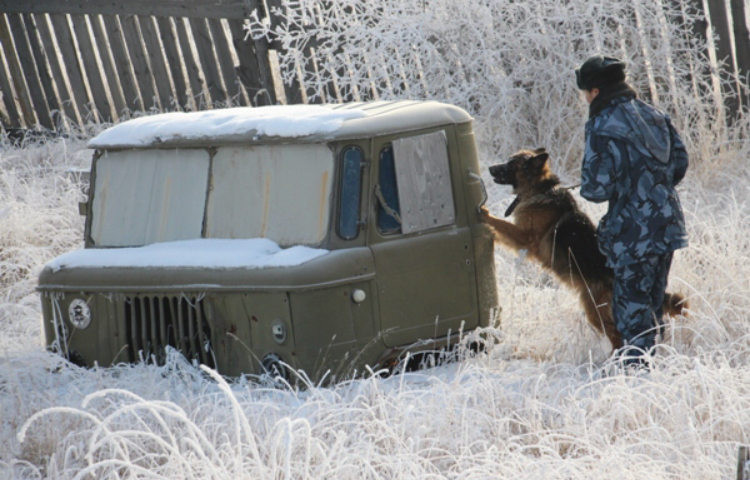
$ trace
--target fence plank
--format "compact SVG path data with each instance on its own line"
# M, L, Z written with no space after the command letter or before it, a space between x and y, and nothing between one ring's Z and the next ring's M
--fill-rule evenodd
M323 62L321 58L321 53L319 49L314 47L308 48L309 56L309 60L306 61L306 69L315 79L315 83L316 87L311 87L307 89L308 101L314 103L329 103L329 88L330 82L324 82L323 77L328 73L323 70Z
M240 19L249 18L255 9L248 0L131 0L118 2L110 0L0 0L0 12L11 13L81 14L128 15L157 16L166 16L200 18L227 18Z
M154 81L156 85L160 100L162 110L172 110L174 105L173 100L174 96L161 47L155 29L154 21L152 17L141 17L138 17L142 37L148 53L148 57Z
M232 57L224 28L220 20L212 19L208 19L207 21L211 34L219 63L221 73L227 93L232 102L242 105L247 105L242 94L234 66L234 62Z
M742 81L742 85L745 86L750 82L750 35L748 28L744 0L730 0L731 8L731 12L734 24L735 49L738 71L738 75ZM740 104L746 109L750 108L750 90L744 87L740 97Z
M708 23L702 14L701 19L691 22L687 21L689 11L704 14L703 0L667 0L677 14L669 20L685 27L683 40L687 42L693 41L697 45L703 46L706 49L701 53L707 58L709 58L707 35ZM708 93L705 82L700 79L707 80L710 84L710 68L705 62L698 64L694 63L692 55L686 55L685 58L689 66L689 72L686 73L686 77L677 79L678 82L683 81L692 83L693 93L696 99L703 97Z
M284 72L286 74L282 76L282 80L284 89L286 96L286 104L297 104L302 103L302 96L301 85L296 71ZM271 30L275 30L275 28L280 22L279 17L273 13L273 9L281 10L287 8L282 4L282 0L266 0L269 10L267 13L271 24ZM285 75L290 77L291 81L284 80ZM279 69L284 69L281 65Z
M143 103L138 89L137 82L131 69L132 65L127 52L121 25L117 17L113 15L104 15L101 17L106 30L112 55L112 58L125 102L126 108L133 112L143 110ZM123 114L123 110L119 110L118 113Z
M44 49L40 41L36 24L31 14L24 14L23 19L32 53L36 64L40 82L43 89L46 100L46 105L49 112L53 129L58 129L63 127L64 121L59 100L55 92L52 77L49 70ZM46 21L45 17L39 16L42 20Z
M339 90L338 79L347 74L346 73L343 67L338 67L335 72L333 71L328 72L329 77L326 87L326 103L336 103L342 101L342 92ZM337 45L333 52L329 56L334 57L343 53L343 49L342 45ZM339 7L332 10L335 19L339 19L342 13L346 14L348 12L341 12ZM330 58L323 58L323 54L319 54L316 56L320 66L320 62L327 63ZM323 14L320 11L321 6L317 5L316 6L319 15Z
M716 55L719 62L725 62L725 68L733 72L732 49L726 5L724 0L708 0L710 21L714 31L717 36L716 45ZM721 88L727 119L731 121L735 118L739 110L739 103L737 97L732 95L732 81L731 76L721 76Z
M148 63L138 28L136 16L130 15L126 15L119 18L122 26L122 32L128 49L129 57L133 70L136 81L140 91L144 110L159 109L159 104L153 84L152 72Z
M340 102L340 96L336 79L338 78L339 70L336 71L328 71L328 80L325 91L326 93L326 102L331 104ZM318 62L322 62L326 63L327 58L325 59L318 57ZM403 88L402 91L402 95L405 93ZM406 84L402 81L402 85ZM333 61L328 63L333 64Z
M21 115L23 122L27 128L32 128L36 125L36 121L31 103L26 86L23 82L23 75L21 66L16 52L13 47L13 43L9 26L4 15L0 15L0 43L2 43L8 65L10 78L13 83L17 99L19 103Z
M195 59L193 50L188 38L187 25L187 19L175 19L175 24L183 61L185 62L185 66L192 94L194 105L197 110L202 110L207 106L208 102L204 85L204 81L202 73Z
M82 122L86 123L89 106L88 95L85 88L81 66L78 58L66 15L57 14L50 15L50 19L58 45L72 93L73 98L76 104Z
M159 31L160 37L164 46L164 51L174 85L177 103L181 109L186 108L189 103L187 93L187 86L185 76L183 73L176 42L176 38L171 18L163 17L157 17L156 20Z
M21 119L9 80L9 76L6 72L4 63L5 57L4 48L0 48L0 94L2 94L5 109L4 114L7 114L7 118L3 118L3 127L20 128L21 126Z
M126 106L119 79L116 73L113 65L112 48L106 36L102 27L102 18L98 15L90 15L89 19L94 36L94 42L98 47L104 75L113 104L112 106L118 118L125 114ZM116 32L118 36L120 32Z
M189 21L190 26L196 46L198 55L205 77L206 84L213 108L219 108L217 104L226 102L227 95L221 82L221 78L218 70L216 58L213 50L211 37L207 27L205 19L199 19L191 18Z
M32 105L40 125L51 131L54 127L38 73L35 64L29 41L23 20L19 14L9 14L7 16L10 28L14 39L16 51L22 68Z
M339 102L350 102L354 100L353 96L354 94L353 90L350 88L348 92L344 92L346 91L338 81L338 79L346 78L349 75L345 66L345 62L339 62L341 66L337 70L334 76L335 84L332 80L333 87L337 90L338 95L337 98ZM342 12L338 7L334 11L335 18L340 19L342 15L350 15L353 13L351 7L344 6ZM332 54L335 56L344 56L343 44L339 44Z
M270 104L276 104L278 101L274 84L273 73L271 66L269 52L271 48L270 42L264 37L254 40L253 39L255 48L257 61L261 72L261 82L270 100ZM266 18L267 14L262 0L252 0L257 8L257 15L260 20Z
M367 79L369 80L366 86L365 85L359 93L363 101L370 100L380 100L380 94L377 87L375 85L375 73L373 73L372 64L370 63L370 59L365 56L363 57L365 67L367 70Z
M252 39L245 41L245 33L242 20L228 20L228 24L232 35L232 40L239 62L237 69L238 78L242 83L252 105L256 106L267 105L271 103L268 96L262 93L263 89L261 82L261 72L257 61L255 48Z
M278 103L275 86L274 87L273 71L271 67L269 52L270 48L270 44L266 38L263 37L257 40L254 40L254 44L258 65L261 72L261 82L266 93L268 95L270 104L274 104ZM259 5L258 14L259 16L263 14L263 10Z
M81 15L71 15L73 30L77 40L79 48L79 54L82 60L86 77L88 81L93 99L93 104L92 106L104 122L113 122L113 117L111 107L102 77L102 74L96 59L90 33L87 24L85 17Z
M72 95L66 82L64 75L53 39L49 23L46 15L35 15L36 27L42 42L42 46L45 52L50 68L50 73L55 84L58 96L65 116L72 122L78 124L80 123Z
M305 81L309 76L317 80L318 76L313 46L309 46L307 49L306 58L304 62L303 73L303 82L308 104L309 103L318 104L322 104L324 100L322 95L320 95L317 88L305 85Z
M737 480L750 480L750 476L748 474L748 470L750 470L750 446L745 445L741 445L738 450L737 471Z

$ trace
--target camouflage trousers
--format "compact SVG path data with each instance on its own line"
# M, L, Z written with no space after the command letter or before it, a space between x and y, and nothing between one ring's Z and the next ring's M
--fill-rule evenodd
M662 325L663 307L663 302L673 255L671 252L664 255L658 255L646 257L640 262L614 268L613 305L613 315L617 329L622 335L624 345L632 346L645 351L654 346L656 333ZM633 355L638 352L628 352Z

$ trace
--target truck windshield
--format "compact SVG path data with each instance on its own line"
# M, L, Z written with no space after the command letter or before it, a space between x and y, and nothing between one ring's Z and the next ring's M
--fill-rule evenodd
M268 238L283 246L302 244L317 245L324 239L328 228L334 162L332 152L326 145L269 145L246 147L220 147L212 158L207 149L181 149L125 150L106 152L96 161L90 234L96 246L135 246L168 241L202 238Z

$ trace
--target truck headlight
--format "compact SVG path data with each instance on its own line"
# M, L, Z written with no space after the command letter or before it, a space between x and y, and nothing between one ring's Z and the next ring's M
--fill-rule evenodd
M85 329L91 324L91 311L87 303L82 299L75 299L70 303L68 311L71 324L78 329Z
M351 297L354 302L358 304L363 303L366 298L366 294L363 290L359 289L355 289L352 293Z

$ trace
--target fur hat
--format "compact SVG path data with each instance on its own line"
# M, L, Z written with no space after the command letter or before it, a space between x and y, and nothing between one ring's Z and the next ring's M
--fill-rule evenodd
M606 57L599 55L588 58L579 69L575 70L578 89L585 90L590 90L596 88L601 89L625 80L626 76L625 71L625 63L616 58Z

